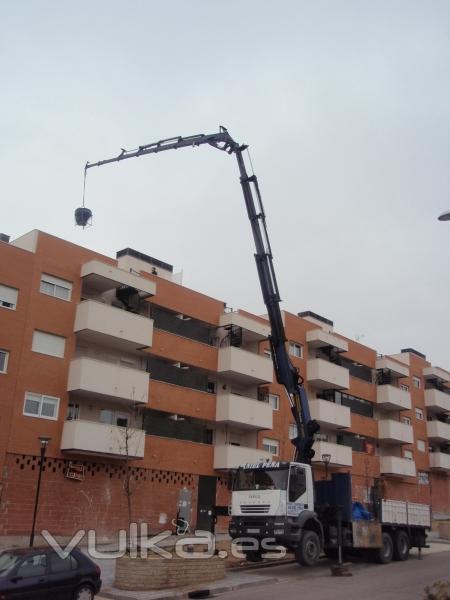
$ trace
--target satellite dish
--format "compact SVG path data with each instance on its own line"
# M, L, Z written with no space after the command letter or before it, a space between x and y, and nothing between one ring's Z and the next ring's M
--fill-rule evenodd
M92 211L84 206L76 209L74 214L75 218L76 225L84 228L92 224Z

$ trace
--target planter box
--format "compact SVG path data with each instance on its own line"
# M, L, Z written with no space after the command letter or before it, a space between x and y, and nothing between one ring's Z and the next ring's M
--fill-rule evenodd
M225 569L226 561L216 556L208 558L181 558L174 555L169 559L153 555L148 558L132 558L126 555L116 560L115 588L134 591L141 590L153 590L182 587L192 585L200 585L205 582L220 580L225 578Z

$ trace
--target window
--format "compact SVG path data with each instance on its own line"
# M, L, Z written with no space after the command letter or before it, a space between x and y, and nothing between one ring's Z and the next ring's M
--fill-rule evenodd
M9 352L8 352L4 350L0 350L0 373L6 373L7 371L8 360L9 356Z
M272 454L277 455L279 454L279 441L274 439L268 438L263 438L262 443L262 449Z
M405 384L400 384L400 389L406 392L409 392L409 386Z
M17 289L0 284L0 307L5 308L12 310L15 310L17 305L18 291Z
M28 392L25 395L25 399L23 411L23 414L27 416L33 416L57 421L59 404L59 398Z
M272 353L270 349L264 349L264 356L269 359L272 359Z
M424 417L423 410L419 408L415 408L415 416L416 420L424 421Z
M328 390L330 391L325 391L318 395L318 399L322 399L349 407L352 412L366 417L373 418L373 403L369 401L359 398L349 394L345 394L334 390Z
M412 460L413 460L413 452L410 450L404 450L403 454L405 459Z
M65 558L61 558L57 553L52 553L49 555L50 569L52 573L60 573L78 569L78 564L75 558L71 554Z
M407 416L402 416L401 418L401 422L407 425L411 425L411 418Z
M293 439L293 438L297 437L298 433L297 426L295 423L291 423L290 425L289 423L289 439Z
M17 571L17 577L26 578L37 577L42 576L46 574L47 566L47 558L45 554L35 554L24 559Z
M79 404L69 403L68 406L67 420L77 420L79 417Z
M118 426L119 427L128 427L129 423L129 418L127 414L121 412L115 411L108 409L104 409L100 411L100 422L105 424Z
M417 447L419 451L424 452L425 452L426 448L425 443L425 441L421 440L417 440Z
M293 465L290 470L289 485L289 502L294 502L300 498L306 491L306 476L305 469L297 466Z
M72 283L47 274L43 273L41 277L40 291L45 294L61 299L68 301L70 301L71 297L72 287Z
M272 407L273 410L279 410L279 396L275 394L271 393L270 392L267 396L267 400L268 404Z
M65 338L60 336L47 333L35 330L33 335L32 348L33 351L56 357L63 358L65 350Z
M413 386L418 389L422 388L421 387L421 381L420 377L414 376L413 375L412 380Z
M293 342L289 342L289 354L292 356L299 358L303 358L303 347L301 344Z
M318 441L322 441L327 442L328 440L328 434L322 433L316 433L315 436L315 440Z
M215 394L216 392L216 382L210 381L209 382L208 380L206 389L207 393Z
M418 474L418 483L421 485L429 485L429 476L428 472L419 471Z

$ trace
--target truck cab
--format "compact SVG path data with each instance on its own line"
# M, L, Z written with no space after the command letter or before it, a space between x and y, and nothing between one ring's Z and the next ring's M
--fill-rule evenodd
M265 462L253 464L247 464L240 466L234 479L231 510L232 516L229 527L230 537L235 538L250 537L258 541L261 549L261 541L270 537L278 543L301 554L302 541L306 536L309 541L306 549L309 554L309 563L307 556L299 556L299 560L304 564L310 564L318 558L323 540L322 527L314 510L314 489L311 465L294 462ZM247 556L250 559L259 559L261 552ZM312 532L314 535L306 535L305 532Z

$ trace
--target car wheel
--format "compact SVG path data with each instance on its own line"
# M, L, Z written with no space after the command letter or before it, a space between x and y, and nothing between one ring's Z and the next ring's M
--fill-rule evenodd
M319 536L313 531L307 530L303 532L299 545L296 549L295 553L296 559L301 565L308 566L313 566L318 562L321 551L321 546Z
M394 547L393 546L393 541L391 535L387 532L382 532L382 547L377 550L375 556L376 561L382 564L386 564L392 561Z
M394 544L393 553L394 559L400 561L404 561L408 559L410 547L410 542L409 537L405 531L401 530L397 531L394 537Z
M77 588L77 589L75 593L74 600L93 600L95 595L93 588L88 584L84 584Z

